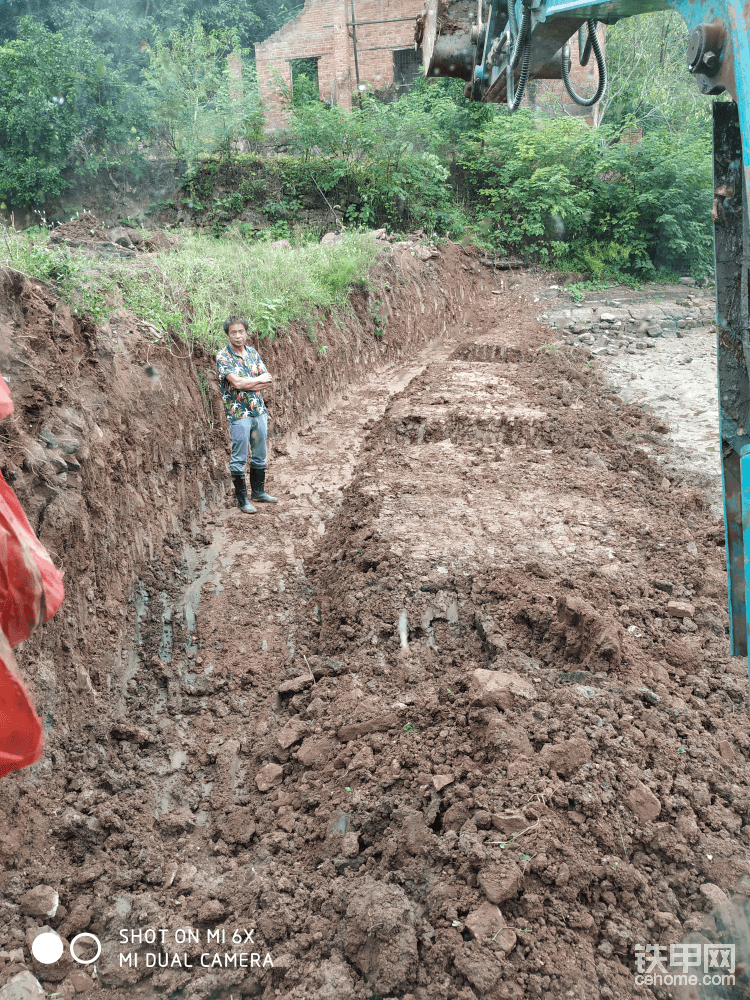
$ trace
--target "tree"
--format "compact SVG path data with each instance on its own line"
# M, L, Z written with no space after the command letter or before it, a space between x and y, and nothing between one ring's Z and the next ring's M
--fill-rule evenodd
M229 32L207 32L196 17L187 29L160 36L149 51L149 65L143 75L152 95L154 116L162 127L170 148L192 167L200 158L220 149L228 152L234 140L256 134L260 128L261 118L254 70L248 68L245 73L243 93L232 94L226 57L240 45L237 35Z
M21 16L29 16L53 31L61 31L74 36L85 30L98 50L113 58L120 70L135 82L148 60L141 47L143 41L152 45L157 35L173 31L184 32L197 16L206 31L233 32L243 47L264 39L279 28L302 7L302 2L275 3L270 0L113 0L5 0L0 6L0 41L15 38Z
M616 124L632 119L645 130L664 127L683 130L687 127L707 132L711 118L711 102L699 92L694 80L687 70L685 59L688 44L689 32L683 19L674 11L662 11L622 20L607 30L606 45L609 85L600 105L600 119L603 123Z
M61 192L67 183L65 171L68 166L96 170L114 144L128 144L146 123L146 109L141 95L113 72L108 59L94 47L84 34L71 37L50 31L29 17L20 21L17 38L0 47L0 200L23 206L39 203Z

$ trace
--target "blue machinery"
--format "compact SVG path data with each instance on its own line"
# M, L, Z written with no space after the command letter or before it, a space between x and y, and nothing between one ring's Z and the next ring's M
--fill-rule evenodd
M744 656L748 653L748 607L750 600L750 237L747 208L750 203L750 0L682 0L668 4L661 0L480 0L429 0L417 21L416 37L422 48L427 77L448 76L464 79L466 97L491 102L506 101L511 111L519 108L529 78L562 79L573 102L592 107L606 87L606 65L596 34L596 23L612 24L624 17L673 8L683 17L691 33L685 59L701 93L712 96L727 91L734 102L714 102L713 111L715 267L716 271L718 380L728 579L731 655ZM577 95L570 82L570 39L578 32L580 64L585 65L593 50L598 68L598 87L590 96Z

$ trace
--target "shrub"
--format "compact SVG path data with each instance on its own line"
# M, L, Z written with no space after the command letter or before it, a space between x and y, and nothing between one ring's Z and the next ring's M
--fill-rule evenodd
M231 81L226 57L239 46L238 38L227 32L206 32L197 16L184 31L174 31L167 37L159 37L149 52L149 66L144 72L144 77L151 94L154 116L173 151L187 162L188 174L193 173L201 158L218 152L228 157L238 139L257 138L261 132L262 121L255 74L251 67L243 66L242 94L231 91L238 86Z
M591 128L581 120L542 118L523 111L515 115L501 114L482 128L476 140L466 146L459 165L474 192L476 216L483 240L495 250L541 264L586 271L597 277L624 272L645 276L659 269L704 272L712 259L711 192L711 156L700 135L663 131L650 132L635 146L620 142L617 130Z
M60 193L67 184L65 168L71 166L93 172L107 159L114 145L129 145L147 122L145 103L141 94L117 76L104 56L95 50L84 34L72 38L48 30L28 16L20 20L17 38L0 47L0 200L19 206L38 204Z

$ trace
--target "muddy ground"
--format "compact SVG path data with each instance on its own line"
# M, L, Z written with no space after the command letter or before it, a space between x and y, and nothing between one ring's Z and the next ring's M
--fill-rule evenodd
M411 353L335 392L277 442L266 484L280 501L248 517L204 487L189 530L168 532L119 604L91 586L98 645L115 634L130 667L118 675L93 649L60 645L41 682L34 659L19 657L42 705L53 687L62 724L49 712L46 758L29 773L2 783L0 985L26 969L64 997L93 988L112 998L138 997L453 1000L535 997L618 998L654 995L635 983L634 946L676 942L702 929L715 939L709 912L734 892L749 894L750 778L746 663L728 658L723 535L702 489L668 475L669 429L662 416L613 392L608 359L594 359L584 345L549 350L550 331L533 301L553 279L522 276L516 286L449 246L421 277L420 300L432 280L454 304L449 323L427 318ZM31 957L30 944L42 925L54 926L67 942L83 931L100 937L103 952L85 973L68 958L44 967ZM206 435L207 468L226 463L226 445ZM39 884L59 892L60 908L48 918L49 902ZM89 681L69 682L75 651Z

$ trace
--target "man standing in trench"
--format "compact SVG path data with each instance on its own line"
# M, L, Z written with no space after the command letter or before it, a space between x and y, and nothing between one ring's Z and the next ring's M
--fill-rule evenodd
M217 354L217 367L221 390L229 422L232 447L230 470L239 507L244 513L252 513L256 510L248 500L245 476L245 466L250 449L250 468L251 498L259 502L276 503L277 499L265 492L266 441L267 437L267 413L261 392L271 386L273 380L256 350L246 346L247 324L241 317L231 316L222 325L230 343Z

